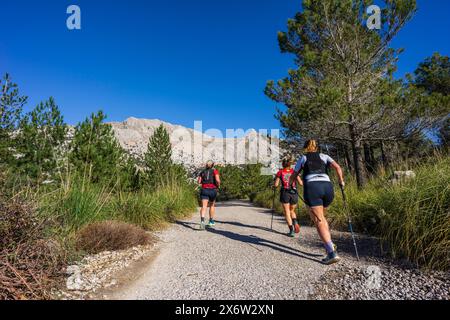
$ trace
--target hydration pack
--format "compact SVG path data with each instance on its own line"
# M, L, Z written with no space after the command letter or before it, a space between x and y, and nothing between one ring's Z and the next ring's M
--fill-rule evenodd
M292 170L288 171L290 172L284 172L286 171L282 170L280 179L281 181L281 185L282 189L294 193L296 192L296 183L295 181L291 189L291 187L289 183L290 181L290 179L294 171Z
M201 172L200 176L202 181L202 184L212 184L216 186L217 186L216 178L215 177L214 173L215 169L213 168L209 169L205 169L205 170Z
M306 161L303 168L303 179L309 175L314 174L323 174L328 175L328 167L326 163L320 158L320 154L319 152L316 152L312 153L308 153L304 156L306 156Z

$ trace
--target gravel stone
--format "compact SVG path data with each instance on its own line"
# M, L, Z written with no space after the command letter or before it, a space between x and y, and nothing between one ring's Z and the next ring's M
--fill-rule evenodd
M105 252L95 256L86 257L78 266L70 269L68 281L69 295L64 297L80 299L90 297L83 290L94 291L101 287L114 286L114 272L128 267L131 262L157 249L158 254L146 268L141 277L126 286L110 293L104 299L144 300L148 299L177 300L221 299L252 300L268 299L367 300L416 300L421 299L450 300L450 279L448 273L426 272L408 267L403 263L394 263L383 258L377 240L359 235L357 239L361 261L356 260L350 235L342 232L333 232L333 239L337 245L339 254L343 260L338 264L327 266L320 263L325 253L315 229L308 226L302 226L299 238L292 239L286 236L288 230L283 218L277 215L274 220L274 231L270 230L271 210L254 207L246 202L235 201L220 204L216 212L216 226L214 230L198 231L198 216L178 222L166 230L154 234L162 240L150 248L135 248L121 252Z

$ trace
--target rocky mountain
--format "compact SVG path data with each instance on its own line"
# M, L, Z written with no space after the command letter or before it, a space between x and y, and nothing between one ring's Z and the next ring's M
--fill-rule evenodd
M116 136L122 147L129 152L136 155L142 155L145 153L149 139L157 128L162 124L169 133L173 150L173 159L176 163L180 163L191 166L199 166L204 164L208 160L212 160L221 164L233 164L262 163L266 164L278 162L280 151L278 144L278 139L271 139L265 134L261 134L253 130L249 130L243 137L225 138L213 137L198 131L178 125L172 124L158 120L139 119L135 118L130 118L122 122L112 122L110 123L114 130Z

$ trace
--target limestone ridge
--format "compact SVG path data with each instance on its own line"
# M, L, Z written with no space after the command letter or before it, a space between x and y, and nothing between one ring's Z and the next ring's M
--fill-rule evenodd
M132 154L140 156L145 153L149 139L159 125L163 124L170 136L173 150L172 158L175 162L190 166L199 166L209 159L222 164L234 164L238 165L257 162L267 164L274 162L278 162L280 151L277 141L271 144L270 140L267 136L260 134L254 130L250 130L245 136L238 138L216 138L183 126L171 124L160 120L139 119L131 117L123 122L109 122L112 127L119 142L124 149Z

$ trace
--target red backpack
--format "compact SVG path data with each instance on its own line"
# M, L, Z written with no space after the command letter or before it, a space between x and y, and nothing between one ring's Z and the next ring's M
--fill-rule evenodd
M294 170L292 169L283 169L279 171L278 176L280 178L282 187L283 189L288 190L292 189L289 183L291 177L294 172ZM293 185L293 189L296 189L296 184L294 181Z

